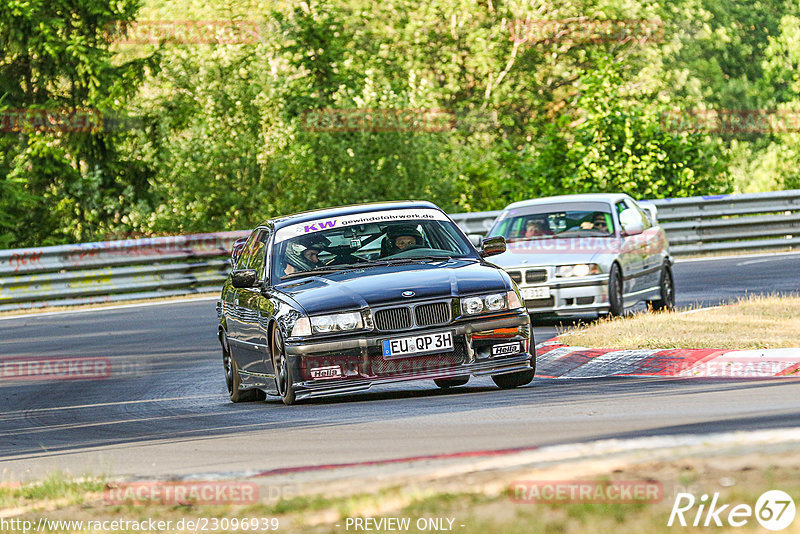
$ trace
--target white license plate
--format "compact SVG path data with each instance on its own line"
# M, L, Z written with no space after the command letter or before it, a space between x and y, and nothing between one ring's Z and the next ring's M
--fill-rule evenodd
M523 298L526 300L550 298L550 288L545 286L546 287L537 287L523 288L522 291Z
M448 351L453 349L453 336L452 332L443 332L410 337L390 339L382 341L383 357L389 358L406 355L413 355Z

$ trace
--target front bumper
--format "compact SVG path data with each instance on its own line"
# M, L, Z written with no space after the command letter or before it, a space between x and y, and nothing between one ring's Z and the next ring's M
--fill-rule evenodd
M518 283L523 296L530 290L536 288L547 288L548 297L538 298L526 298L524 304L530 314L565 315L571 315L585 313L603 313L609 311L608 287L609 276L607 273L582 277L566 278L556 278L551 275L554 268L547 268L547 279L540 282L526 282L526 269L513 269L509 268L508 271L519 271L523 272L522 281Z
M399 332L371 332L316 341L288 338L285 344L286 356L296 378L294 384L297 399L349 393L368 390L372 385L424 379L435 379L469 375L487 375L509 373L532 369L532 356L530 352L533 346L529 315L523 309L509 313L436 327L423 328ZM436 333L449 332L453 334L453 350L441 353L387 357L382 354L382 340ZM492 347L496 345L512 346L515 342L519 347L517 353L492 356ZM327 378L311 378L312 370L326 369L337 368L340 375Z

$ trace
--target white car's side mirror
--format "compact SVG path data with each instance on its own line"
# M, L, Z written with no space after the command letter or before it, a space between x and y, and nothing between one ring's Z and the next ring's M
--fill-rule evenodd
M636 235L641 234L644 230L644 225L642 217L638 211L632 208L628 208L620 213L619 217L623 232L627 235Z
M468 234L468 238L473 245L476 249L480 249L483 240L483 236L479 234Z

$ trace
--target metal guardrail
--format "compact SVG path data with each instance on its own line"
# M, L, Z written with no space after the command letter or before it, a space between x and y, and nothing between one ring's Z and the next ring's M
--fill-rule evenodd
M248 231L135 239L0 251L0 311L7 310L116 301L206 292L219 290L228 273L230 248L236 239L248 235Z
M229 271L229 252L234 241L247 235L249 231L217 233L102 242L0 251L0 311L17 309L104 302L218 291ZM657 207L658 219L665 230L674 254L679 255L724 251L763 250L779 248L800 247L800 189L782 192L683 198L643 201ZM450 216L468 233L486 234L500 211L454 214Z

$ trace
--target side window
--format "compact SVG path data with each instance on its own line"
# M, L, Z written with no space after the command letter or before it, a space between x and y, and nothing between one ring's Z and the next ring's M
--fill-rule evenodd
M254 230L250 235L242 250L236 265L236 270L247 269L250 262L255 245L260 232L258 230Z
M247 268L256 270L259 282L260 281L264 280L265 274L267 246L270 234L267 230L261 229L258 235L254 241L254 245L250 256Z

